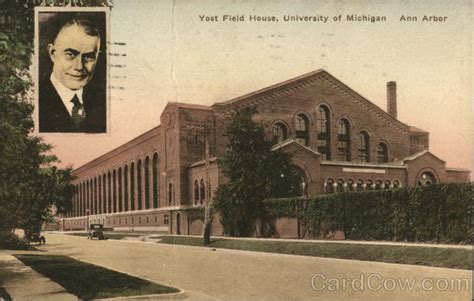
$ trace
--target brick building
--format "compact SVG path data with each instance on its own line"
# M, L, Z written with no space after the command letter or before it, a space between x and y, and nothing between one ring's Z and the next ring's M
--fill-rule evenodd
M258 112L253 119L263 125L269 139L275 139L274 149L291 153L293 162L301 174L301 193L308 196L350 190L377 189L392 189L405 186L425 185L433 183L469 181L469 170L447 168L444 161L429 151L429 133L401 122L397 118L397 98L395 81L387 83L387 113L324 70L318 70L234 99L208 106L179 103L168 103L160 117L160 125L113 150L74 170L76 193L71 214L63 220L61 225L64 230L84 229L88 223L104 223L106 227L118 230L150 230L181 234L202 234L202 221L189 218L186 208L200 206L211 198L216 189L225 179L216 159L225 149L227 142L225 130L233 111L248 106L256 106ZM282 220L277 225L282 236L293 237L297 236L294 221ZM213 235L221 235L223 230L216 218L213 224Z

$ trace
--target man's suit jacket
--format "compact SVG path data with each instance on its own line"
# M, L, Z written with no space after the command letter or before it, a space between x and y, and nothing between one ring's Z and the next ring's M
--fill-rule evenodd
M49 78L40 82L39 89L39 132L75 132L102 133L106 132L106 102L104 89L98 89L89 83L84 89L82 97L85 114L85 120L77 127L64 104Z

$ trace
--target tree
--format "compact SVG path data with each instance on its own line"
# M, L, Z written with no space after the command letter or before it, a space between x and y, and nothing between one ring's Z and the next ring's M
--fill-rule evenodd
M257 219L261 217L261 201L267 198L292 196L296 194L299 189L295 184L297 180L289 155L278 151L272 151L273 142L265 139L263 127L251 120L256 112L255 108L246 108L235 113L227 130L229 141L227 148L223 155L219 157L219 163L223 166L223 171L228 180L226 184L220 185L217 191L215 207L220 213L225 233L234 236L248 236L253 232Z
M33 85L30 74L31 59L33 52L34 30L34 5L71 5L98 6L106 5L111 1L65 1L10 1L0 0L0 178L0 231L8 231L15 228L32 229L37 228L50 213L49 209L52 204L58 208L58 213L64 213L71 208L71 199L75 188L70 184L71 178L70 169L59 169L53 166L56 158L51 152L51 146L43 142L41 138L31 135L34 124L32 118L33 107L31 98Z

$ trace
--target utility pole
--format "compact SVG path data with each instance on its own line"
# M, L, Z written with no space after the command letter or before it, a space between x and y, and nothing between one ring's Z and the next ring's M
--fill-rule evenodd
M210 242L211 229L212 221L212 212L213 208L212 207L213 199L211 195L211 190L209 170L210 160L209 161L210 153L209 146L208 131L207 127L204 128L205 134L205 169L206 187L206 191L207 197L205 202L204 223L204 234L203 241L204 245L208 245Z

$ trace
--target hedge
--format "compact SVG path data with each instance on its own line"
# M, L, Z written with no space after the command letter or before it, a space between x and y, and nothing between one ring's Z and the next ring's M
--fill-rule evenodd
M0 251L1 249L14 250L24 250L31 249L31 248L24 240L20 239L17 235L12 232L8 231L0 231Z
M309 233L319 238L330 231L343 230L346 239L361 240L382 240L457 243L472 243L474 233L472 225L472 221L474 206L474 183L450 183L419 187L411 187L388 190L383 190L339 193L307 198L268 199L263 201L263 214L266 221L282 217L296 217Z

